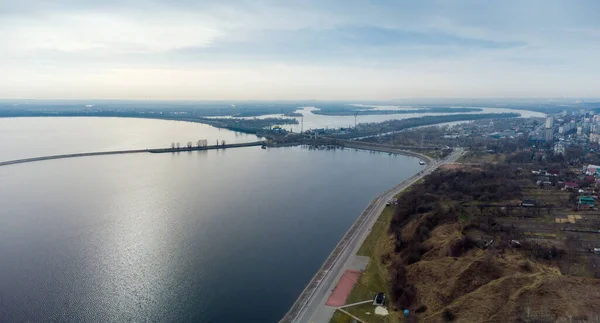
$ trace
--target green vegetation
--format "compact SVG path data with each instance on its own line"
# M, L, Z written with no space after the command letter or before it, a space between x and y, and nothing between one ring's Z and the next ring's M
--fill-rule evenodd
M351 323L353 320L353 318L345 313L339 310L336 310L333 315L329 322L330 323Z
M250 117L274 114L293 114L299 107L309 105L304 102L286 102L262 101L250 102L232 101L228 102L218 101L138 101L88 100L84 101L76 100L51 100L43 101L17 101L18 105L11 102L0 102L0 116L24 116L41 113L65 114L72 113L84 114L86 113L151 114L176 115L184 115L188 117L204 117L227 116Z
M244 119L220 118L200 118L196 119L185 119L184 121L200 122L214 126L240 132L256 134L266 133L267 132L266 128L274 125L283 124L297 124L298 122L296 119L284 118Z
M356 255L362 256L366 256L371 257L376 246L379 241L384 234L389 228L389 223L392 217L394 210L393 206L387 206L382 213L374 225L370 233L365 240L359 249Z
M399 120L390 120L378 123L360 123L354 130L347 133L335 135L335 137L343 139L366 136L374 136L383 133L389 133L411 128L449 122L473 120L491 119L514 118L519 116L519 114L513 113L503 113L499 114L490 113L486 114L456 114L436 116L427 116L403 119ZM375 141L379 138L369 138L362 141Z
M364 115L377 115L400 114L410 114L433 113L455 113L476 112L483 110L480 108L461 108L439 107L413 109L395 110L376 110L366 107L345 106L337 108L325 107L316 106L321 109L313 111L314 114L334 116Z

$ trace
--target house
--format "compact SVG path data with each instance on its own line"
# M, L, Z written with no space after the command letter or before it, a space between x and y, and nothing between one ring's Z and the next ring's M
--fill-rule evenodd
M594 175L598 173L600 173L600 166L594 165L588 165L585 170L586 175Z
M557 169L551 169L547 171L547 173L552 175L556 176L560 175L560 171Z
M532 199L525 199L521 201L521 206L526 207L534 207L536 205L536 201Z
M572 190L577 189L579 188L579 184L575 182L565 182L565 190Z
M593 197L589 196L580 196L579 199L578 206L581 208L590 208L594 207L595 201Z

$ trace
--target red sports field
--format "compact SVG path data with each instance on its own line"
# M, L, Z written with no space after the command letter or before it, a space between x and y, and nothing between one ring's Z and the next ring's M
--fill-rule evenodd
M333 291L325 303L325 305L334 307L341 306L345 304L346 300L352 289L358 280L361 273L361 271L355 270L346 270L340 279L338 283Z

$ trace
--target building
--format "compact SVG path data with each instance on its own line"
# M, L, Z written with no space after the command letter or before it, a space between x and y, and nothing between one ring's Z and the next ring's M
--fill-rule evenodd
M559 142L554 145L554 154L559 155L557 154L561 154L564 155L565 151L565 145L561 142Z
M526 207L534 207L536 205L536 201L532 199L525 199L521 201L521 206Z
M577 135L582 135L583 133L583 128L582 126L578 126L577 129Z
M592 133L591 134L589 139L591 143L600 143L600 134Z
M595 175L599 173L600 173L600 166L590 164L584 168L586 176L587 175Z
M554 132L552 128L549 128L544 130L544 140L547 141L552 141L553 139L553 134Z
M579 184L575 182L565 182L565 190L574 190L579 188Z
M550 117L547 117L545 125L545 128L548 129L552 128L554 124L554 119L551 115Z
M594 207L594 202L595 204L594 198L590 196L580 196L579 199L579 207L583 207L585 206L590 207Z
M376 294L373 300L373 305L378 306L383 306L386 298L384 293L380 292Z

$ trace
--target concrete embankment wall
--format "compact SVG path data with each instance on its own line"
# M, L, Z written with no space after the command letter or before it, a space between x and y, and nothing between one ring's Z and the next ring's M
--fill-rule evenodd
M402 154L418 158L428 163L432 162L433 160L431 157L418 153L411 151L399 149L393 146L380 145L369 143L365 143L349 141L344 141L343 144L344 147L349 148L369 150L385 152Z
M48 160L72 158L107 155L129 154L138 153L169 153L191 151L211 150L216 149L238 148L243 147L258 146L264 143L260 141L258 142L243 143L237 144L218 145L199 147L170 148L160 149L149 149L127 150L114 151L98 152L80 153L56 155L44 156L0 162L0 166L5 166L17 164L34 162Z
M107 155L125 154L140 153L149 152L144 149L142 150L135 150L113 151L101 152L79 153L72 154L54 155L37 157L22 159L0 162L0 166L3 166L16 164L32 162L48 160L59 159L71 158L92 156Z

